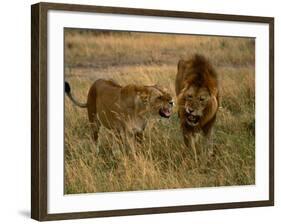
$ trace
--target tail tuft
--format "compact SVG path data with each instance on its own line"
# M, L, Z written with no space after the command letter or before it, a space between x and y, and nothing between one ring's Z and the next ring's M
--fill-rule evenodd
M65 88L64 88L66 93L68 94L72 91L71 90L70 86L68 82L65 82Z
M71 89L69 83L65 81L64 88L65 92L72 102L76 105L82 108L87 108L87 103L81 103L76 100L72 95L71 93Z

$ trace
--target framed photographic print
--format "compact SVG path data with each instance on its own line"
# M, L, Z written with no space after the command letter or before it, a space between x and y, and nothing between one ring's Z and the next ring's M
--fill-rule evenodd
M32 52L32 165L32 200L31 217L39 221L50 220L131 215L266 206L274 205L274 19L267 17L229 15L187 12L47 3L32 4Z

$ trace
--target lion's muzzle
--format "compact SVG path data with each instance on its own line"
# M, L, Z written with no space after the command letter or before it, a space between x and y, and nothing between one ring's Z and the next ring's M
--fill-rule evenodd
M185 115L186 119L186 123L191 126L193 126L193 127L198 125L199 124L200 116L191 114L192 113L187 113L187 111Z

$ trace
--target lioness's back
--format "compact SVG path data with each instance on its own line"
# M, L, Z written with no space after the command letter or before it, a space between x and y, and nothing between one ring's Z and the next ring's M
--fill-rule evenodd
M96 114L105 126L109 126L112 117L116 116L116 112L118 111L118 104L121 88L122 87L113 81L109 80L100 79L96 81L95 81L91 88L90 89L88 95L88 110L89 118L93 116L93 114Z

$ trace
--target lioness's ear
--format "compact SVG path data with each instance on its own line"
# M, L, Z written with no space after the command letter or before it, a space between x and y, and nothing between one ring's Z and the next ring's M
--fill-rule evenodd
M149 97L147 93L146 92L138 91L137 94L140 98L143 103L148 103L149 99Z
M163 87L162 86L162 91L165 93L169 92L168 89L169 88Z

